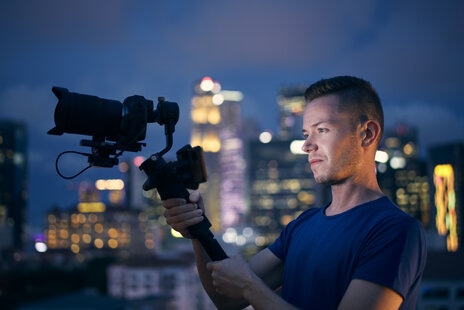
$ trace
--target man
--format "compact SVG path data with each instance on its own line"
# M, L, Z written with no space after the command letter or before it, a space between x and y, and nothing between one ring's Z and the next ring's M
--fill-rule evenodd
M384 195L379 187L376 177L374 157L383 132L383 112L380 100L376 92L367 81L352 76L340 76L318 81L307 89L305 95L307 103L303 117L304 150L307 154L315 180L331 186L332 200L326 207L308 209L286 227L276 241L253 257L248 263L238 256L216 262L210 261L197 240L192 240L199 272L204 288L219 309L237 309L250 304L256 309L414 309L426 260L426 248L424 235L421 225L414 219L403 212ZM192 192L189 204L182 199L171 199L163 202L167 223L188 238L187 227L202 221L203 204L199 192Z

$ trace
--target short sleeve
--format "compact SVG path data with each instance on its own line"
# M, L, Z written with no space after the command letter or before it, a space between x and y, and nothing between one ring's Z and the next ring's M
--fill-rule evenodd
M418 221L412 218L402 217L401 219L383 223L367 237L368 239L359 255L353 278L361 279L379 284L391 288L399 293L404 298L406 298L411 287L421 278L425 263L426 252L425 237Z

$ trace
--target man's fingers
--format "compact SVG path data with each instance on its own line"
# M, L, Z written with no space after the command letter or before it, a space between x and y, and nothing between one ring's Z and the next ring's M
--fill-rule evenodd
M200 209L199 209L197 205L193 204L183 204L185 205L180 205L174 206L170 208L165 208L165 209L164 213L165 217L169 217L176 216L182 214L191 214L190 212L197 210L199 210L200 212L195 213L195 214L199 213L200 214L202 213Z
M200 191L192 191L189 197L189 200L194 203L199 201L201 197L200 193L198 192Z
M164 213L166 220L166 222L174 228L185 228L189 226L193 225L199 222L203 219L203 212L194 205L192 204L187 204L170 209L166 209Z
M168 199L163 201L163 207L168 208L176 207L177 206L186 204L186 200L182 198L171 198L173 199Z
M162 202L164 209L164 214L167 224L187 238L191 238L191 237L188 231L188 227L199 223L204 219L203 214L203 208L200 208L200 203L202 207L201 195L197 192L194 191L189 198L189 202L182 198L174 198L165 200Z

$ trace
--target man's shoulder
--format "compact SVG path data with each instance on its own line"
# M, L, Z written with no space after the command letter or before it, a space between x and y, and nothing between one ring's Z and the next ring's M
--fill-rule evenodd
M403 210L396 204L392 200L385 196L378 200L375 205L375 209L374 215L378 220L380 225L390 226L394 226L398 228L404 228L401 230L407 230L412 229L421 231L423 229L421 223L414 217Z

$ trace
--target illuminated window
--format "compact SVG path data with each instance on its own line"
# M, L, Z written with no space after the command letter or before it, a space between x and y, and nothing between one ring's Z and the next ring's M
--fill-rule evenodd
M114 228L110 228L108 231L108 236L111 238L117 238L118 234L118 233L117 229Z
M48 220L50 224L52 224L56 223L56 219L55 215L51 214L49 215L48 216Z
M117 248L118 247L118 243L117 240L113 239L109 239L108 242L108 246L113 249Z
M82 241L87 244L90 244L92 239L92 237L88 234L83 234L82 237Z
M212 153L218 152L221 148L221 142L216 132L212 131L206 133L200 146L202 146L205 152L214 152Z
M104 242L100 239L95 239L94 243L95 247L100 249L104 246Z
M221 121L221 117L220 112L218 108L210 108L207 115L208 122L213 125L217 125Z
M80 239L80 236L78 234L74 233L71 235L71 241L74 243L79 243Z
M79 253L80 249L80 247L76 244L72 244L71 247L71 251L76 254Z
M101 223L97 223L96 225L95 223L94 229L96 233L102 233L104 229L103 230L103 225Z

